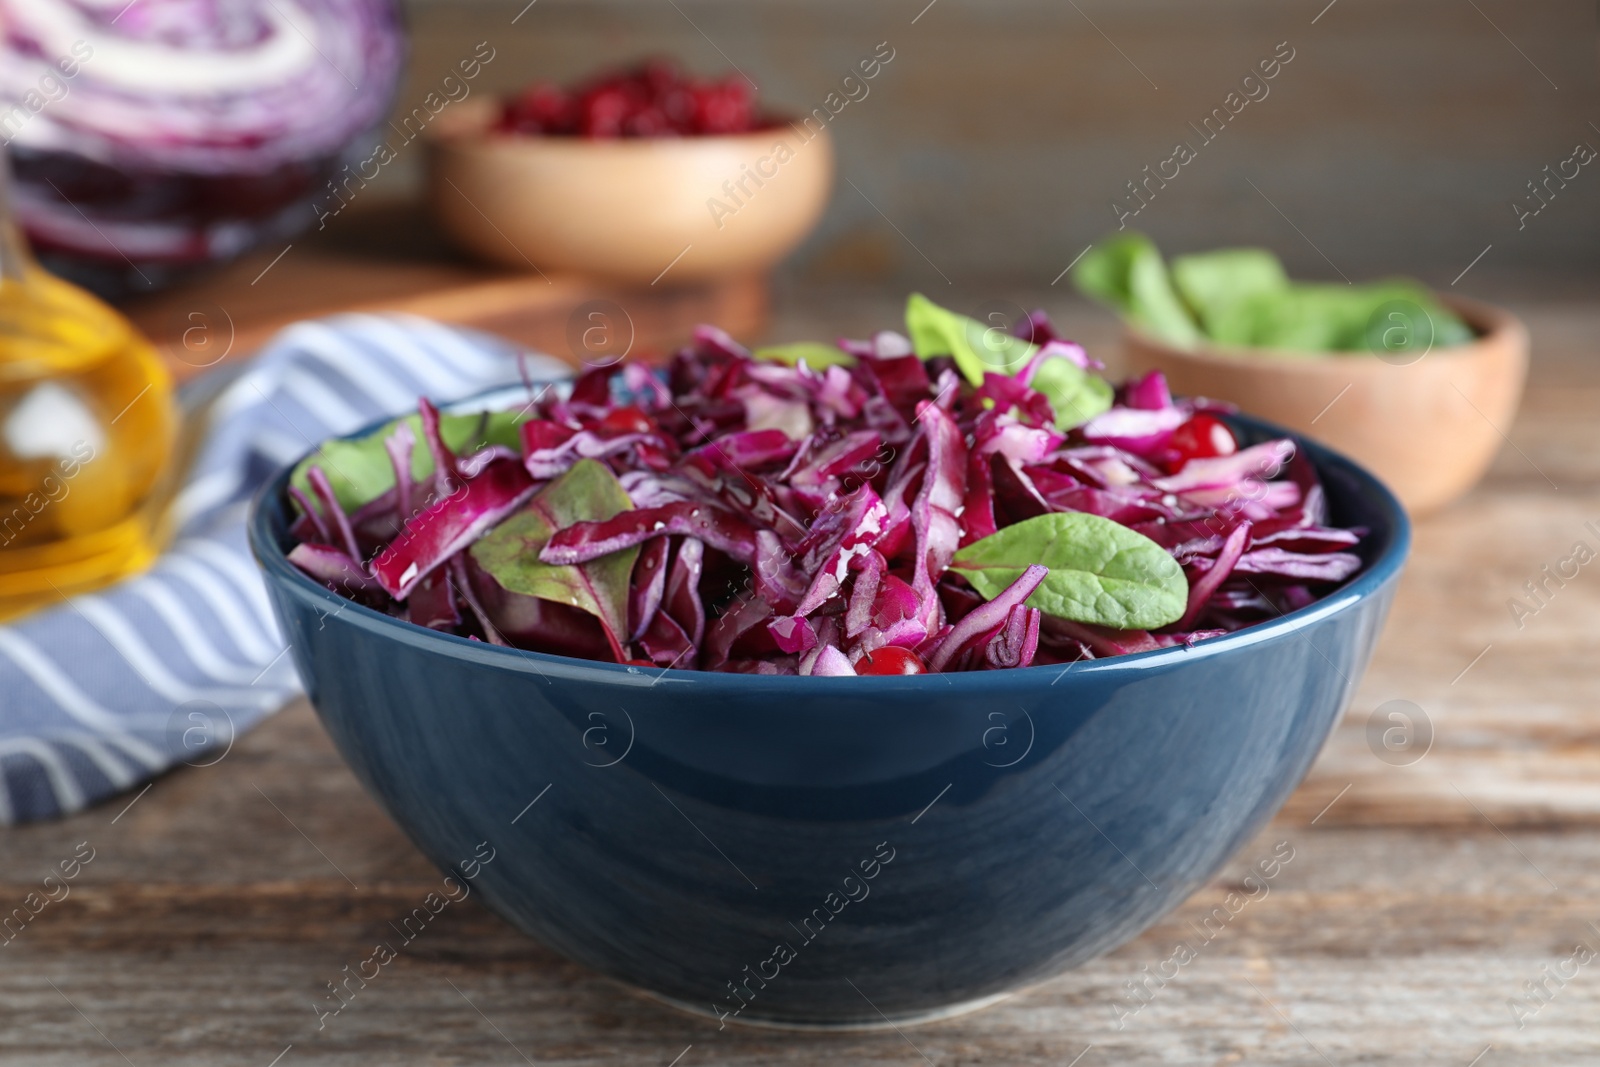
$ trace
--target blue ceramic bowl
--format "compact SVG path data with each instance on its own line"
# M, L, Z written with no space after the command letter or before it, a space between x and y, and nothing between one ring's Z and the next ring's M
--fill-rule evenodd
M1353 694L1379 635L1407 552L1410 528L1398 503L1370 474L1323 448L1301 441L1322 475L1337 522L1367 527L1364 571L1328 598L1271 622L1193 646L1058 667L917 677L795 678L645 670L499 648L416 627L342 600L287 563L285 475L265 488L250 522L251 541L297 666L328 732L363 783L429 858L472 881L491 909L567 957L694 1011L742 1022L858 1026L932 1017L977 1005L1091 959L1134 937L1201 886L1272 816L1303 776ZM1240 419L1246 437L1265 438L1270 428Z

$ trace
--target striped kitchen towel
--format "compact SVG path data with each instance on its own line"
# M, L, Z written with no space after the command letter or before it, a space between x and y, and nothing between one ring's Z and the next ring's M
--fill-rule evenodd
M0 825L67 814L132 788L180 763L203 767L223 759L236 736L287 703L302 691L246 544L245 517L252 494L266 479L328 436L347 433L381 417L413 410L420 395L447 402L523 378L547 380L564 375L565 366L547 357L525 357L508 343L411 316L350 315L295 324L280 335L209 403L202 447L173 506L175 537L169 549L148 573L0 628Z

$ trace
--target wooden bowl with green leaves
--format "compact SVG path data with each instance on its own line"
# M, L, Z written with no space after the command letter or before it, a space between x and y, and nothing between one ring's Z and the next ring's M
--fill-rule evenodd
M1081 290L1122 313L1126 326L1123 349L1129 373L1161 370L1174 393L1212 398L1324 442L1377 473L1414 515L1438 511L1470 490L1481 478L1505 441L1518 407L1527 370L1529 337L1518 318L1499 308L1436 293L1405 279L1360 285L1291 283L1274 255L1257 249L1235 249L1173 259L1170 270L1149 240L1129 233L1104 243L1080 263L1074 276Z

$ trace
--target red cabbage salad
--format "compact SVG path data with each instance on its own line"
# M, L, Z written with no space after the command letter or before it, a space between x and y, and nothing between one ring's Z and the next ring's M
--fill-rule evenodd
M1068 663L1200 642L1313 603L1362 567L1354 550L1365 532L1331 526L1317 472L1288 439L1243 446L1212 404L1172 399L1159 372L1112 389L1079 345L1059 339L1041 312L1004 333L912 296L904 333L748 351L720 330L703 326L663 369L632 363L587 371L567 386L536 391L516 410L442 415L432 404L363 438L329 441L293 471L292 562L314 580L362 604L423 627L514 648L641 666L780 675L916 674Z

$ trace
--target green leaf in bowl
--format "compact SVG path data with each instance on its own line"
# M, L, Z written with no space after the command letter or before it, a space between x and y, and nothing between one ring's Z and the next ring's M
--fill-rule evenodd
M1281 292L1258 292L1215 309L1208 324L1211 340L1226 346L1268 348L1312 354L1346 349L1350 339L1363 337L1368 313L1365 303L1347 287L1328 285L1297 285Z
M1379 356L1413 352L1425 353L1436 348L1446 348L1471 342L1476 336L1472 329L1457 315L1420 286L1405 285L1378 290L1371 295L1372 309L1365 326L1361 347Z
M1016 374L1040 349L1003 328L983 323L941 307L920 294L910 296L905 318L915 354L924 360L943 355L951 356L962 373L972 385L982 385L984 373ZM1065 358L1049 358L1039 366L1031 386L1050 400L1060 429L1072 429L1111 408L1115 392L1107 382Z
M1036 371L1030 387L1048 397L1056 414L1056 427L1063 431L1072 429L1109 410L1114 402L1114 388L1101 377L1064 358L1046 360Z
M943 355L952 357L963 376L974 386L982 386L984 373L1015 374L1037 350L1037 346L1012 335L1006 328L989 325L939 306L921 294L915 293L909 298L905 315L908 334L916 354L924 360Z
M1278 258L1266 249L1240 248L1176 257L1171 268L1173 283L1178 293L1195 313L1209 334L1215 317L1237 301L1265 293L1283 293L1291 284Z
M632 507L630 497L609 468L597 460L584 458L544 488L521 510L507 518L469 549L476 563L507 591L574 607L599 618L620 660L622 643L626 640L629 581L641 548L635 546L577 565L546 564L538 558L554 533L578 522L607 520Z
M1125 319L1153 337L1188 348L1202 340L1201 331L1175 289L1159 250L1149 238L1140 233L1128 232L1108 239L1085 254L1074 269L1074 281L1079 290L1121 312Z
M815 370L835 365L851 366L856 363L855 358L832 344L821 342L797 342L791 344L758 348L753 353L754 358L765 361L783 363L794 367L803 361Z
M1157 247L1143 234L1127 232L1112 236L1086 254L1073 271L1079 290L1119 311L1130 325L1158 340L1188 348L1205 341L1230 347L1267 349L1287 356L1364 351L1383 357L1469 343L1475 335L1468 325L1420 284L1403 279L1357 285L1291 283L1277 257L1262 248L1234 248L1174 258L1169 275Z
M1326 352L1368 352L1379 355L1460 344L1472 339L1472 331L1452 312L1442 306L1425 288L1410 282L1399 281L1356 286L1333 284L1296 284L1281 292L1259 292L1222 307L1209 323L1212 338L1220 344L1311 354Z
M1050 513L1013 524L956 552L952 565L981 595L991 600L1018 578L1030 564L1043 564L1050 572L1026 603L1050 615L1080 623L1123 629L1154 629L1179 621L1186 609L1189 585L1179 563L1154 541L1109 519L1085 513Z
M307 473L312 466L322 467L340 504L348 513L376 499L395 487L394 468L384 444L402 422L410 427L416 443L412 452L412 476L417 482L433 476L434 460L423 438L420 415L414 414L388 423L372 433L358 438L329 440L297 465L290 482L303 493L311 494ZM531 416L514 411L442 415L440 427L443 440L456 454L469 454L493 443L520 450L520 426Z

